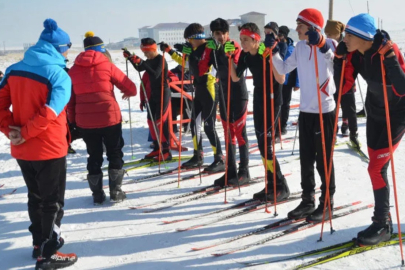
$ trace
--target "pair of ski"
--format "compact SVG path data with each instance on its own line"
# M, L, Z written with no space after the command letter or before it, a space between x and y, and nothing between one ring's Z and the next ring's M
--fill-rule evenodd
M9 196L13 194L18 190L16 189L14 189L11 191L0 195L0 198L3 198ZM5 185L4 184L0 186L0 188L1 188Z
M283 262L291 260L300 259L313 256L331 253L301 264L294 267L293 269L305 269L316 266L350 256L362 253L379 248L395 245L400 243L399 236L397 233L392 233L390 240L378 243L379 244L368 246L357 246L355 238L351 240L322 248L304 252L298 254L293 256L289 256L284 258L271 260L260 260L245 262L239 262L246 267L249 267L274 263L279 262ZM405 241L405 236L401 238Z
M262 245L268 242L290 234L314 227L322 223L323 222L309 222L305 221L291 228L287 229L275 234L269 236L263 239L256 242L235 248L212 254L212 255L217 257L232 254L241 251L246 250L253 247ZM356 208L355 208L333 215L332 218L334 219L342 217L367 209L372 208L375 204L370 204ZM269 224L270 228L263 229L266 231L283 226L284 222L288 225L303 220L295 221L291 221L286 219L281 221L276 222L275 225ZM262 233L263 227L258 233L256 229L253 234L252 232L245 234L243 234L247 236L238 236L236 240L249 236L255 234ZM335 210L340 210L358 204L358 202L348 204L335 208ZM215 245L211 245L214 247L223 243L221 242ZM223 242L229 243L230 239L228 240L224 240ZM197 248L193 250L199 250L202 248ZM329 220L325 220L325 222L329 222ZM234 239L230 242L236 241ZM207 248L212 246L208 246Z

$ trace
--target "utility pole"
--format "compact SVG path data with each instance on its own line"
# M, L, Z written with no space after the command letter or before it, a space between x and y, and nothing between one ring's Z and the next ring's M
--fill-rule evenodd
M329 20L333 20L333 0L329 0Z
M4 41L3 41L4 55L6 54L6 45L5 47L6 42Z
M368 15L370 13L369 8L369 2L367 0L367 9Z

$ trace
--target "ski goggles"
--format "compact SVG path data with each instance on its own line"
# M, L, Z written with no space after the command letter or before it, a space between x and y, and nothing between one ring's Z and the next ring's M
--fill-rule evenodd
M70 43L66 44L63 44L57 46L59 47L68 47L70 49L72 45L71 41Z

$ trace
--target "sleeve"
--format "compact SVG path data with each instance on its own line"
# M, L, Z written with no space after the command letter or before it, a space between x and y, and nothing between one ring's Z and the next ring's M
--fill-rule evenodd
M300 88L299 78L298 73L298 68L293 71L294 73L295 71L296 77L296 82L295 86L296 88Z
M358 73L355 69L353 63L352 64L353 58L353 53L349 53L346 57L346 64L344 68L344 74L342 91L342 95L343 95L353 88L353 86L357 77ZM340 84L342 72L343 59L341 59L336 57L334 60L334 79L337 91L341 90L340 89Z
M164 59L162 55L157 55L159 56L155 58L154 61L157 61L157 66L153 68L150 65L148 61L143 61L139 66L145 70L146 71L147 71L150 77L150 79L154 80L159 78L161 76L162 72L162 60ZM167 65L165 60L165 68L167 68Z
M129 96L134 96L137 94L137 90L135 84L119 69L113 64L111 64L111 82L126 95Z
M400 51L399 51L398 47L395 43L393 47L393 48L395 55L395 57L386 58L384 59L384 63L386 70L387 75L393 86L393 90L396 96L403 97L405 96L405 65L404 58Z
M0 131L6 135L8 137L10 130L9 126L14 124L13 115L11 111L10 112L11 100L10 88L7 82L7 73L6 71L6 75L1 82L0 87Z
M60 69L51 76L49 90L47 100L44 106L40 108L36 115L27 122L21 129L21 135L26 141L32 138L37 136L45 130L51 122L55 121L59 115L65 108L70 99L71 95L71 89L72 85L71 80L67 73L62 69Z
M288 58L284 61L281 57L279 53L276 53L273 57L273 64L279 74L284 75L290 72L296 68L297 66L297 47Z
M171 57L174 61L180 65L182 65L182 55L179 53L173 50L172 49L169 53ZM188 58L187 56L185 60L185 64L184 68L188 69L189 67L188 62Z
M75 118L75 113L76 99L76 95L72 89L71 93L71 97L69 102L67 106L67 114L69 123L76 123Z
M325 41L329 43L330 49L325 53L321 53L324 57L326 61L330 61L332 62L335 57L334 58L334 53L337 46L337 41L328 38L328 39ZM319 47L318 50L319 52ZM332 64L333 66L333 63Z
M244 71L248 68L246 60L247 60L247 54L244 52L243 51L240 55L240 56L237 67L236 68L236 74L240 79L243 75Z

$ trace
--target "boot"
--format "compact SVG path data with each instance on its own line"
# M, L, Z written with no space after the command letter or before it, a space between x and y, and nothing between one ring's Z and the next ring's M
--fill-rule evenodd
M357 238L357 244L361 246L375 245L379 243L384 241L388 241L391 237L393 231L393 227L392 222L390 215L387 218L383 219L376 219L374 216L372 219L373 223L366 229L362 231L359 232Z
M224 156L221 154L216 154L214 157L214 162L207 167L205 168L203 172L211 173L222 172L220 171L225 171L225 165Z
M320 202L316 210L311 214L307 216L306 221L310 223L315 223L322 222L324 206L324 199L322 198L320 198ZM329 207L327 202L325 213L325 220L329 220L330 215L329 214ZM331 215L333 215L333 198L331 198Z
M288 185L284 176L282 175L280 178L279 182L276 183L276 193L277 191L276 197L278 202L286 200L289 197L290 193ZM273 178L273 174L269 171L268 170L267 185L267 201L274 202L274 193ZM266 196L265 189L263 189L263 190L253 195L253 199L262 201L266 201Z
M152 152L151 152L143 157L146 159L152 159L156 157L160 154L159 143L158 145L157 141L154 141L153 144L154 147L153 148Z
M348 121L347 119L343 119L343 122L341 128L341 132L343 137L345 137L349 136L349 132Z
M64 268L73 265L77 260L78 259L76 254L72 253L68 254L64 254L59 252L56 252L56 253L47 258L43 257L38 257L36 264L35 270L51 270L55 269Z
M194 150L194 154L192 158L186 162L182 164L181 168L184 169L191 168L195 168L203 165L203 152L199 150Z
M172 156L169 144L166 142L163 143L163 149L161 154L159 150L159 152L158 156L154 157L154 161L156 162L163 161L168 161L172 159ZM163 160L162 157L162 153L163 155Z
M38 245L34 245L32 255L33 258L36 259L41 255L40 252L41 254L40 246ZM64 240L61 236L59 239L59 242L57 246L56 245L56 250L58 250L63 247L64 243Z
M236 172L235 167L231 166L232 167L228 167L227 184L227 186L233 186L233 184L236 184L237 187L238 183L238 180ZM222 189L225 185L225 174L222 175L222 176L214 181L214 185L216 186L220 186Z
M361 145L358 139L358 133L350 133L350 142L353 148L360 150Z
M281 129L281 133L282 135L286 135L287 133L286 126L282 126Z
M125 170L123 169L110 169L109 172L109 180L110 196L110 200L116 202L120 202L126 199L126 194L121 189L122 181L124 176Z
M359 118L365 117L366 116L365 113L364 107L362 110L356 113L356 116Z
M304 218L309 215L313 213L315 210L315 201L314 196L313 194L309 195L304 195L303 193L302 198L302 200L298 206L293 210L288 213L288 218L293 219L299 219Z
M96 206L97 205L103 204L106 198L106 196L103 189L103 174L101 173L102 174L92 175L87 175L87 178L89 185L90 188L93 193L92 194L93 198L93 202Z
M242 185L249 183L251 179L250 176L250 174L248 166L243 166L239 165L238 178L239 184Z

